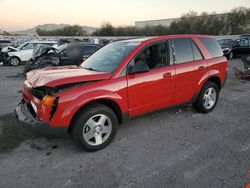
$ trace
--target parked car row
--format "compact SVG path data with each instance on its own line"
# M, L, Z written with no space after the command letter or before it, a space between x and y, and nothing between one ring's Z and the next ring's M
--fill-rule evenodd
M2 61L4 65L8 65L16 66L22 63L24 63L31 59L32 57L34 47L39 44L44 44L55 47L59 47L58 46L56 41L29 41L31 42L27 42L21 45L16 48L11 46L6 47L2 49L1 53L4 57L5 58L0 61Z
M16 66L21 64L25 64L25 70L26 72L34 69L49 66L73 65L78 65L90 55L100 48L100 46L92 44L86 44L82 42L77 41L69 42L71 43L66 43L58 47L57 41L31 41L25 43L21 45L16 48L11 46L5 47L2 50L0 54L0 61L4 65L9 65ZM35 52L35 54L32 53Z
M28 72L35 69L38 69L50 66L50 67L59 66L75 65L79 66L81 62L82 62L88 57L100 48L100 46L92 44L86 44L79 42L70 42L72 43L62 45L57 48L55 48L51 46L40 44L35 47L33 52L33 56L31 60L29 60L25 65L25 69L24 67L25 72Z
M244 55L249 55L250 53L250 35L241 35L240 38L235 40L227 38L223 39L217 40L219 44L220 44L223 51L225 57L227 57L227 59L232 59L232 58Z

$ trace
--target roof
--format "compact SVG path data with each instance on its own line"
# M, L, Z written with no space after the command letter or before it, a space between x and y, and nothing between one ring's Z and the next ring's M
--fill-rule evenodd
M165 40L175 38L214 38L213 36L209 35L192 34L180 34L176 35L170 35L160 36L148 37L138 38L126 40L118 41L119 42L143 42L152 41Z

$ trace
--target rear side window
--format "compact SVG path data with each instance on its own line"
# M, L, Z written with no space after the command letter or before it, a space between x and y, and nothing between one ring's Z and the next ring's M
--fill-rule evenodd
M171 40L173 41L175 52L176 63L178 64L186 62L189 62L194 60L193 55L192 47L191 44L190 39L175 39Z
M222 50L220 46L216 40L212 38L201 38L200 40L202 43L206 48L213 58L218 57L224 56L223 55L223 54Z
M203 58L203 57L200 51L197 46L193 41L192 39L191 42L191 43L193 51L194 60L197 61L198 60L202 60Z

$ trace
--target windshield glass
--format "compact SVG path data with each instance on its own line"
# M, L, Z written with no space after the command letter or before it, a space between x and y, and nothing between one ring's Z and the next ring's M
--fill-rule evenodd
M27 44L29 43L26 43L28 42L24 43L18 46L17 49L21 50L21 48Z
M139 42L128 42L123 41L125 42L117 42L109 44L99 50L87 59L81 64L81 67L86 69L103 72L113 72L127 55L137 46L141 43Z

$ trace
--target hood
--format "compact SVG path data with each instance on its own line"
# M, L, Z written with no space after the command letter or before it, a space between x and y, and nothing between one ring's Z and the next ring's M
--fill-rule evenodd
M18 51L20 50L16 48L11 46L9 46L4 48L3 47L2 52L9 52Z
M74 83L89 81L94 81L101 80L110 79L112 75L111 73L99 72L87 70L80 67L74 66L64 66L60 67L49 67L47 68L34 70L27 73L27 80L31 85L33 88L43 86L54 87L67 84Z
M53 51L57 50L53 47L48 45L41 44L37 44L39 45L36 45L33 51L33 59L35 59L42 56L46 54L50 51L52 50Z

